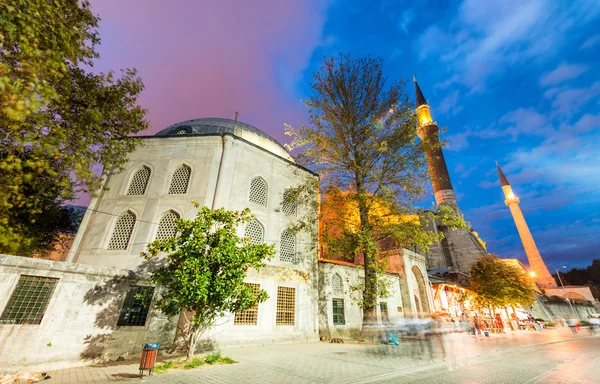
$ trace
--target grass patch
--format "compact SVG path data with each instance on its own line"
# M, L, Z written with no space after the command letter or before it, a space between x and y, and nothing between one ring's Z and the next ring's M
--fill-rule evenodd
M193 360L186 363L185 362L184 369L191 369L196 368L204 364L205 362L203 359L199 358L194 358Z
M223 357L219 351L215 352L202 358L195 358L190 361L182 360L169 360L162 364L155 367L154 371L158 374L162 374L167 373L168 370L173 369L184 369L184 370L197 368L205 364L209 365L218 364L232 364L237 362L229 357Z

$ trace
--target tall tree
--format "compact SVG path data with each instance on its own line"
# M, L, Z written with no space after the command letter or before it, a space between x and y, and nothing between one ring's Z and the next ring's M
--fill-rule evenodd
M416 213L413 203L424 194L427 179L426 164L423 154L426 143L418 143L416 132L417 122L403 81L388 84L382 70L383 60L370 58L354 58L346 54L326 59L320 71L314 74L313 95L305 101L309 112L309 125L295 129L289 126L287 133L294 138L288 149L300 149L298 161L321 174L322 196L329 196L321 202L331 222L340 222L340 236L323 247L326 252L345 247L352 254L360 253L364 259L365 282L362 294L363 324L376 323L376 307L378 287L377 276L384 270L384 259L378 256L380 241L387 238L403 246L424 246L433 241L432 234L425 232L418 220L403 220L399 218ZM356 213L347 214L347 208ZM344 222L353 222L344 228ZM325 241L334 239L325 237Z
M106 74L86 72L98 55L95 49L100 41L97 30L99 19L91 11L89 2L73 0L7 0L0 3L0 123L0 170L3 176L0 186L0 251L28 255L33 250L29 228L40 221L49 199L59 204L75 198L78 192L95 191L101 184L101 168L105 171L119 171L125 162L126 154L134 148L138 141L127 136L148 128L144 110L137 105L137 99L143 88L143 83L134 70L125 70L119 79L111 72ZM35 178L53 182L51 189L55 197L28 188ZM21 210L17 216L11 214L11 210Z
M520 266L508 263L494 256L490 255L480 259L471 267L470 276L469 289L475 293L475 300L477 305L485 307L504 308L508 306L529 306L533 304L537 295L537 291L535 285L524 269Z
M155 305L166 315L173 316L182 312L187 322L180 330L186 343L188 360L193 358L197 341L204 331L213 324L217 318L223 316L226 312L233 313L246 309L269 298L263 289L254 295L252 287L244 283L248 269L253 268L258 270L266 265L264 260L275 254L274 245L250 243L250 239L237 236L237 229L253 218L248 209L238 212L223 209L213 210L194 202L194 206L200 210L194 220L176 220L176 236L166 240L157 240L149 244L147 252L142 254L145 258L156 257L162 252L167 253L166 263L152 272L152 279L160 287L158 300Z

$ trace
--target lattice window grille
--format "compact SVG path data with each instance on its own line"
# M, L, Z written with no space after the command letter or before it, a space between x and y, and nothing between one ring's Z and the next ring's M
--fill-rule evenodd
M247 309L240 312L235 313L234 321L234 325L258 325L258 302L252 307ZM258 295L260 291L260 284L246 283L248 286L252 287L253 295Z
M344 300L342 299L332 299L333 315L333 324L336 325L345 325L345 319Z
M297 211L297 204L295 200L292 195L292 191L288 190L285 190L282 205L282 210L286 215L291 216L295 216Z
M176 232L176 225L175 221L181 217L175 211L170 211L163 215L159 223L159 224L156 236L156 240L166 240L171 238L175 236Z
M249 197L249 201L267 207L267 183L261 177L257 177L251 180Z
M332 290L334 294L343 294L343 283L342 278L339 274L335 273L332 278Z
M296 261L296 238L294 234L289 230L285 230L282 234L280 240L280 259L282 262L295 263Z
M133 177L128 188L127 195L144 195L146 190L147 185L149 180L151 171L148 167L143 167L136 172Z
M187 191L190 177L191 173L191 168L185 165L180 166L173 174L168 194L185 194Z
M6 306L0 317L0 324L15 324L36 325L40 324L59 279L35 276L21 275L16 287L12 293Z
M112 234L108 247L109 250L126 250L128 246L135 223L136 217L131 211L128 211L120 217L117 221Z
M117 325L120 326L145 326L150 307L151 301L154 291L154 287L136 286L132 286L130 290L128 291L122 308L120 314Z
M245 228L245 237L249 237L251 240L251 244L259 244L263 243L264 239L264 230L261 224L257 220L253 220L247 224Z
M276 320L276 326L291 326L295 325L295 288L285 287L279 286L277 292Z

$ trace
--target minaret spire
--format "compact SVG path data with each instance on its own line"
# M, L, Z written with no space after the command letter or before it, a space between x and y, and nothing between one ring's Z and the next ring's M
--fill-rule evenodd
M535 281L543 288L556 288L557 285L547 268L541 256L523 215L519 205L520 200L514 193L511 186L501 170L500 166L496 162L502 187L505 197L505 204L509 207L522 242L529 264L531 272L533 272Z
M427 102L418 84L416 77L416 75L413 75L414 82L415 86L416 102L417 107L421 106L422 105L427 105Z
M433 120L431 116L430 109L416 80L416 76L414 76L417 109L416 107L416 112L418 120L418 126L417 133L421 140L428 142L428 148L425 153L432 182L436 201L438 205L445 204L451 205L458 213L458 207L455 195L439 140L439 129L437 125Z
M501 184L502 187L509 186L511 185L509 183L502 171L498 163L498 161L496 161L497 168Z

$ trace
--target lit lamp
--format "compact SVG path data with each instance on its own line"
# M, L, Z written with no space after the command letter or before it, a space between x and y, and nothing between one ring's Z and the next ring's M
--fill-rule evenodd
M534 271L530 271L529 274L529 275L531 278L535 278L536 275Z

